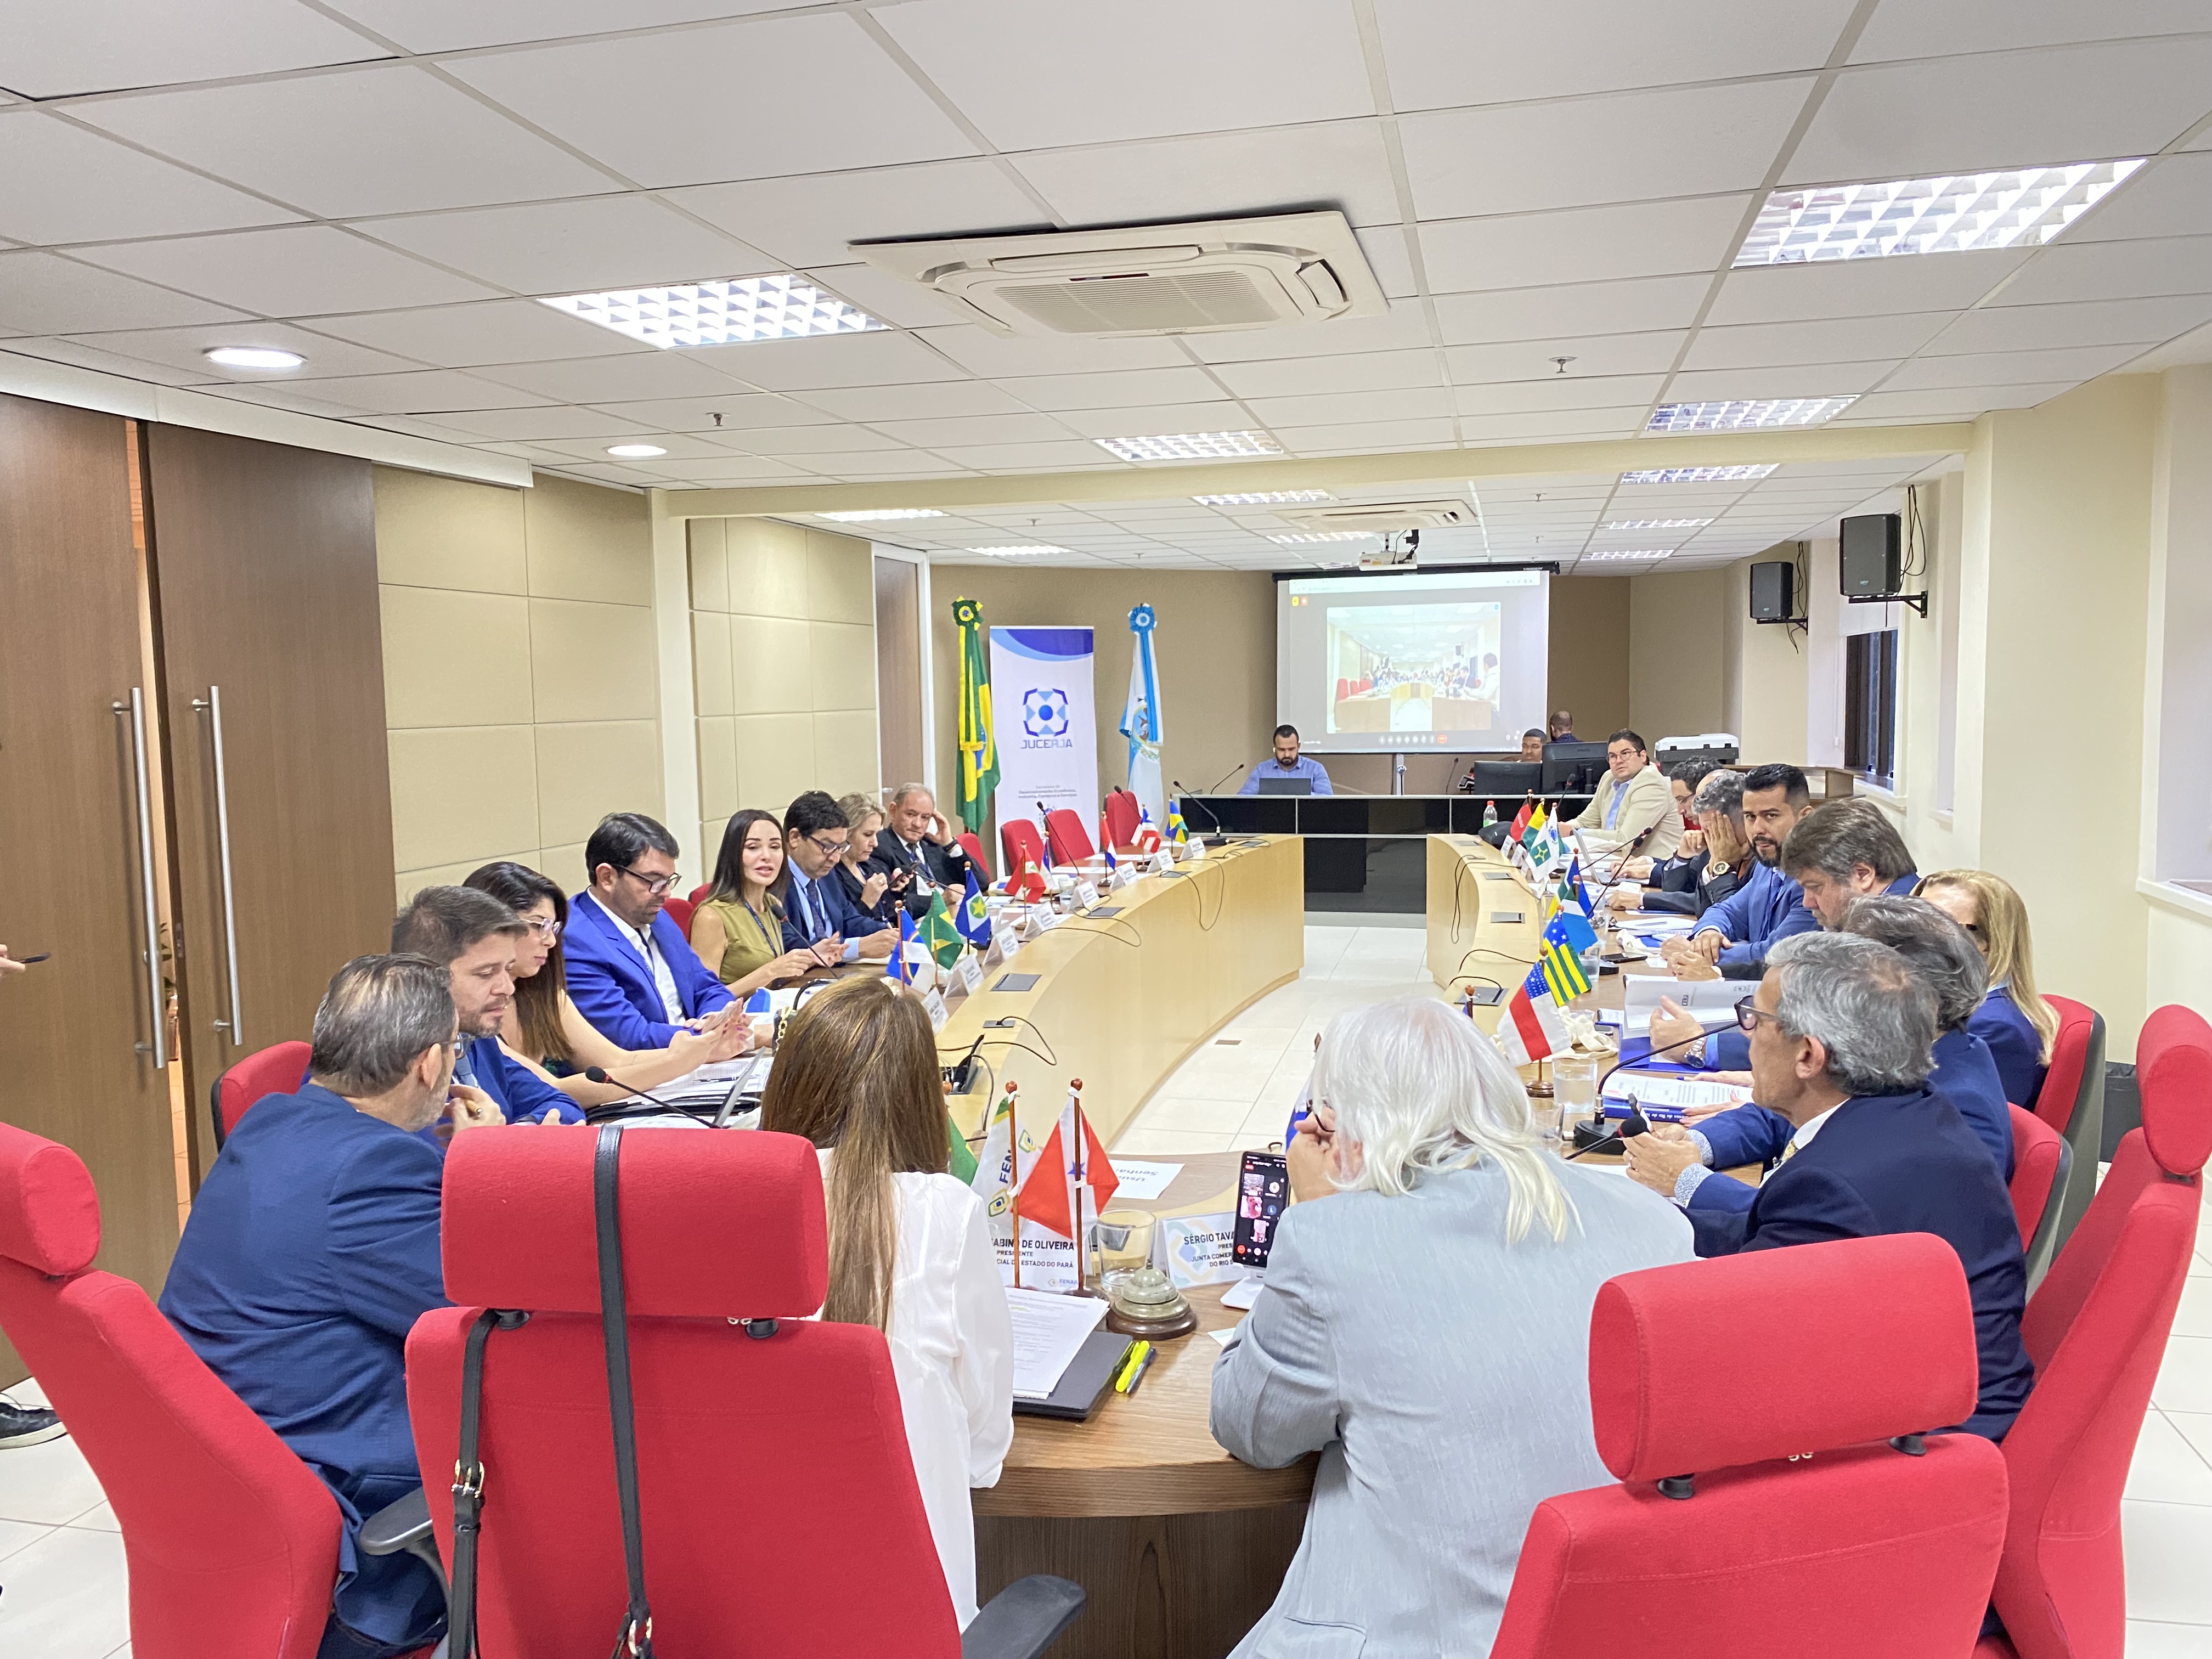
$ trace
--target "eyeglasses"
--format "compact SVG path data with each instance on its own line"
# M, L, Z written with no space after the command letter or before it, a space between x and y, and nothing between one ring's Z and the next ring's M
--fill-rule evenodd
M833 856L842 856L846 851L848 844L846 840L827 841L817 835L808 834L805 838L824 854Z
M623 867L619 870L619 873L638 880L648 894L659 895L666 893L676 885L679 878L680 872L672 871L664 878L650 878L636 871Z
M562 923L556 918L524 915L520 919L524 924L544 939L550 942L557 940L562 930Z
M1763 1019L1774 1019L1778 1023L1778 1015L1758 1009L1751 998L1746 998L1735 1006L1735 1022L1739 1028L1747 1033L1755 1032L1759 1022Z

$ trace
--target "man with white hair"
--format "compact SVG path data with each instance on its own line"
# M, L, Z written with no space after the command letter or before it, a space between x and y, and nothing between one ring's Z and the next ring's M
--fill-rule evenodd
M971 860L936 807L932 793L919 781L900 784L888 797L887 821L866 867L888 875L890 889L917 917L928 911L933 894L941 886L957 894L964 888Z

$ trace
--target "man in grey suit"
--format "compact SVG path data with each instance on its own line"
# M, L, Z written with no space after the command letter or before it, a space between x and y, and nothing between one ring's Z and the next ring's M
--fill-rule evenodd
M1248 1463L1272 1468L1322 1452L1304 1535L1273 1606L1237 1649L1234 1659L1470 1659L1487 1653L1494 1639L1529 1516L1544 1498L1611 1482L1592 1441L1587 1375L1589 1319L1598 1286L1615 1274L1692 1259L1692 1233L1671 1206L1614 1173L1563 1163L1548 1151L1522 1085L1489 1039L1444 1003L1410 997L1344 1014L1327 1030L1314 1079L1316 1108L1288 1152L1295 1204L1282 1216L1260 1297L1219 1359L1212 1380L1211 1427L1218 1443Z

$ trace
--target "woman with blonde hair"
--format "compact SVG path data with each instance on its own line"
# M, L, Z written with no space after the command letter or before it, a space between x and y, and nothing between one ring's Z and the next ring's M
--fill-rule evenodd
M763 1096L762 1128L805 1136L820 1150L829 1219L830 1273L824 1319L877 1326L889 1342L917 1480L953 1603L963 1628L977 1614L977 1596L970 1488L995 1486L1012 1438L1012 1342L1008 1310L981 1200L948 1173L947 1119L933 1028L919 997L887 978L857 978L836 983L810 999L786 1027Z
M1495 1637L1529 1514L1547 1496L1607 1483L1589 1427L1588 1327L1598 1286L1615 1274L1692 1259L1690 1223L1656 1193L1551 1154L1523 1085L1488 1036L1441 1000L1413 996L1343 1013L1327 1028L1314 1074L1315 1108L1286 1153L1294 1204L1280 1218L1259 1297L1215 1367L1210 1424L1218 1442L1248 1464L1279 1468L1315 1450L1322 1454L1303 1540L1274 1604L1236 1650L1236 1659L1328 1651L1380 1659L1487 1653Z
M1989 987L1967 1029L1989 1046L2009 1102L2027 1108L2035 1101L2049 1064L2058 1025L2058 1014L2036 989L2027 909L2015 890L2004 878L1986 871L1956 868L1923 877L1916 892L1958 921L1979 947L1989 968Z

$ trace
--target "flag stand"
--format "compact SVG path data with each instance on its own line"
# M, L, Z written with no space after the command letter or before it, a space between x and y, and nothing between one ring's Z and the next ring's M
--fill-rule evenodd
M1527 1091L1532 1098L1549 1098L1554 1096L1554 1086L1547 1075L1547 1057L1540 1057L1536 1061L1537 1079L1528 1085Z
M1097 1298L1100 1293L1089 1286L1086 1269L1087 1255L1085 1247L1084 1194L1088 1185L1087 1152L1090 1136L1081 1095L1083 1085L1079 1079L1069 1080L1074 1110L1075 1145L1074 1154L1074 1202L1073 1215L1077 1285L1072 1295Z

